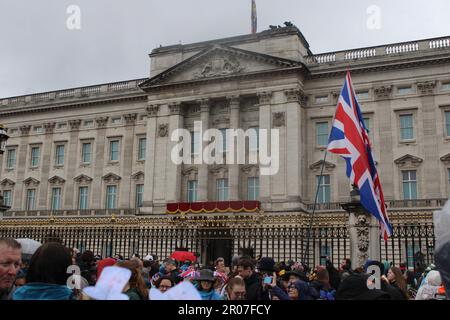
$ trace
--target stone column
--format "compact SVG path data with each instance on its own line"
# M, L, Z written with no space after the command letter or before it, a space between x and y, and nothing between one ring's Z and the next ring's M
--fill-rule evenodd
M350 212L349 223L350 247L351 253L350 257L354 268L363 266L368 259L375 260L380 260L380 234L378 222L374 216L370 214L362 212Z
M98 127L97 132L96 143L95 147L94 170L94 175L92 183L92 190L89 191L92 196L92 209L100 209L105 207L105 203L101 203L102 195L104 193L102 179L103 175L103 170L105 166L105 158L104 160L105 152L106 130L106 125L109 117L99 117L95 119Z
M198 180L198 201L200 202L204 201L208 201L208 165L203 162L199 165ZM209 111L210 113L209 99L203 99L199 101L201 110L201 115L202 131L208 130L209 126ZM202 147L201 150L202 152L208 143L203 141L202 137L200 137Z
M304 95L302 91L298 89L293 89L285 91L286 101L286 163L286 180L287 201L293 203L301 203L301 194L303 178L301 175L301 161L304 156L301 149L303 141L302 131L301 101Z
M259 129L266 129L268 137L270 137L271 128L271 104L272 92L258 92L259 104ZM260 200L262 203L264 209L269 209L271 197L271 190L270 186L271 180L270 176L266 175L261 175L259 180L260 186ZM270 138L267 139L269 148L270 151Z
M67 166L66 175L66 185L64 191L64 202L63 209L72 209L76 208L76 202L74 202L74 194L75 181L72 179L77 176L78 168L78 162L77 164L78 156L78 150L79 128L81 124L82 120L76 119L78 120L70 120L69 124L71 128L70 137L67 148L68 149L66 154L68 158L68 162L65 162ZM98 193L98 189L94 189L91 194Z
M228 164L229 194L229 201L237 201L241 199L241 190L239 182L239 166L235 158L235 164ZM230 106L230 129L240 129L240 101L239 96L232 96L228 98ZM237 150L235 146L235 155ZM230 144L228 141L228 147Z
M156 156L155 152L157 128L156 129L157 122L157 118L159 109L159 105L149 104L146 110L148 115L147 123L146 148L145 171L144 184L143 207L140 211L147 213L152 213L153 211L154 176L155 168L155 162Z
M423 145L419 140L418 134L419 129L415 130L416 140L423 146L424 156L424 160L423 164L424 168L422 175L424 177L423 182L423 193L418 195L423 199L433 199L442 197L439 181L441 175L440 170L435 169L440 167L440 158L438 146L436 142L437 130L436 106L434 92L436 85L436 81L428 81L426 82L421 82L417 84L418 90L421 95L422 114L423 124ZM419 191L421 190L419 186Z
M123 139L124 146L123 151L124 151L123 160L123 164L121 167L122 171L121 176L122 176L120 190L120 198L119 208L129 208L134 207L133 202L131 198L134 193L131 188L132 188L132 183L131 178L134 158L133 157L133 149L135 138L134 134L135 130L135 122L137 118L136 112L131 114L127 114L123 116L126 125L125 130L125 135Z
M52 153L54 150L52 147L53 141L52 141L55 125L54 121L50 123L44 123L43 127L45 131L45 135L42 142L42 159L40 164L41 168L39 200L37 202L38 206L36 207L39 209L51 209L47 204L47 197L49 192L48 185L49 174L51 166L55 164L51 160ZM66 151L64 157L68 155Z
M168 144L166 159L167 163L166 186L166 203L175 202L181 202L181 196L182 164L178 165L173 162L171 158L171 154L172 150L178 143L170 140L171 133L178 129L183 128L183 112L182 107L180 102L178 102L169 104L169 124L163 124L167 127L159 129L159 137L168 139Z
M19 210L25 210L25 203L23 194L24 192L24 184L23 182L25 178L26 167L30 165L27 162L27 152L29 152L28 144L29 142L29 133L32 125L24 125L19 128L21 133L17 157L17 179L14 191L13 203L12 208Z

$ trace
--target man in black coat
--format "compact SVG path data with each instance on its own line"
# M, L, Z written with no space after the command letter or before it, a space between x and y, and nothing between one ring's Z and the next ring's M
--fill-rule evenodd
M245 258L241 258L237 264L238 270L238 275L244 280L246 288L246 300L262 300L262 292L263 290L261 277L254 269L255 266L251 259Z

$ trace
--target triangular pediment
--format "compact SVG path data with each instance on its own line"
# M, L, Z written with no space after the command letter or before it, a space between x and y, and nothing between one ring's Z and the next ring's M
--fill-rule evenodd
M103 180L107 182L117 182L121 180L121 177L113 173L109 173L102 177Z
M27 186L36 186L41 182L36 179L31 177L28 178L23 181L23 183Z
M330 162L321 160L317 162L316 162L311 165L310 164L310 169L314 171L316 171L321 170L323 164L326 170L329 171L333 170L336 166L336 165Z
M299 62L245 50L222 45L214 45L187 59L155 76L142 83L140 86L144 90L153 86L159 86L167 84L172 84L183 83L207 79L222 78L233 76L237 76L286 68L301 67L303 64Z
M15 185L15 182L9 179L6 178L4 179L0 182L1 187L2 186L8 186L10 187Z
M446 164L447 165L449 165L450 163L450 153L448 154L447 154L441 157L440 160Z
M133 178L131 179L138 180L143 180L145 176L144 173L145 172L139 171L137 172L131 176Z
M420 158L409 154L407 154L395 160L394 159L394 163L398 165L400 167L404 167L408 166L415 167L419 166L423 161L424 160Z
M63 184L65 183L65 179L62 178L58 176L54 176L52 177L47 181L51 184Z
M78 176L74 178L74 181L78 183L88 183L92 181L93 179L90 177L86 175L82 174L78 175Z

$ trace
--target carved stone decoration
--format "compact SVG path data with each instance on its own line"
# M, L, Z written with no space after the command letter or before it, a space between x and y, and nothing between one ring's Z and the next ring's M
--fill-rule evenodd
M232 109L239 109L240 107L240 96L238 95L230 95L232 96L227 96L227 99L229 103L229 107ZM227 109L227 106L222 106L223 109Z
M225 76L242 72L245 69L240 64L238 60L230 56L225 56L219 55L214 57L206 63L201 67L201 71L194 74L194 78L203 78L221 76Z
M228 167L224 165L215 165L210 171L210 173L217 177L215 178L221 179L226 178L226 174L228 173Z
M82 174L74 178L74 181L80 184L86 184L92 182L93 179L90 177L86 175Z
M272 95L273 95L272 92L258 92L257 95L259 99L259 104L262 105L267 105L271 103Z
M50 134L48 133L53 133L56 123L54 122L50 122L52 123L44 123L44 126L43 124L45 131L45 133Z
M36 179L31 177L28 178L23 181L23 182L26 187L34 186L38 186L40 182Z
M102 178L105 182L109 183L114 182L119 182L121 179L121 177L113 173L109 173L102 177Z
M190 167L182 171L182 175L188 178L186 179L188 180L197 180L198 174L198 168L196 167Z
M275 127L281 127L285 126L285 112L275 112L277 113L273 113L273 122L272 126Z
M313 172L317 172L321 170L323 163L325 171L330 172L336 167L336 165L327 161L325 161L325 165L323 160L321 160L317 162L311 165L310 164L310 168Z
M146 110L149 117L156 117L158 113L159 109L159 105L155 104L152 104L147 106Z
M450 153L446 155L445 155L439 159L444 163L444 164L448 166L449 164L450 166Z
M421 82L417 83L417 87L419 91L422 95L427 95L434 94L435 89L436 85L436 81L427 81L425 82Z
M130 114L126 114L123 116L125 120L127 126L128 125L133 125L135 122L137 118L137 113L134 113Z
M392 91L392 86L380 86L374 88L374 92L377 99L385 99L390 98Z
M259 174L259 166L254 164L250 164L242 167L241 171L246 175L250 177L257 177Z
M181 115L182 113L182 107L180 102L172 102L174 103L170 103L169 106L170 115Z
M99 117L95 119L96 122L99 128L103 128L106 127L107 122L109 118L110 117Z
M143 181L145 176L144 172L140 171L137 172L131 176L132 179L136 181Z
M49 179L48 180L49 183L53 185L62 185L64 184L66 180L58 176L54 176Z
M31 125L23 125L25 126L20 126L19 129L20 130L22 135L28 135L30 131L31 127Z
M287 102L298 102L302 103L304 99L304 93L302 90L298 89L289 89L284 92L286 96Z
M0 182L1 187L2 186L5 187L13 187L15 184L15 182L7 178L6 178L4 179Z
M80 119L76 119L74 120L69 120L69 124L72 130L78 130L82 121Z
M200 106L200 111L203 113L209 113L210 107L210 99L206 98L202 99L197 100L197 101Z
M406 155L401 157L393 161L397 165L401 168L404 167L418 167L423 161L423 159L408 154Z
M333 98L333 102L335 105L338 101L340 94L340 92L334 91L332 93L331 91L332 100Z
M357 223L355 224L357 236L357 244L358 252L357 256L358 262L357 260L357 265L364 265L368 258L368 254L370 237L369 234L370 220L367 219L367 215L363 213L356 216Z
M160 124L158 128L158 136L161 137L167 137L168 135L169 125L167 124Z

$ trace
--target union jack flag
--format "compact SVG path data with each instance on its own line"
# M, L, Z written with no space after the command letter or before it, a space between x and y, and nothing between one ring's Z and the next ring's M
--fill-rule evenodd
M340 155L346 162L346 173L352 183L358 187L360 194L360 200L363 207L370 213L376 217L380 224L380 228L385 240L392 235L392 227L388 218L379 176L376 169L373 157L367 129L364 123L360 108L353 87L349 71L347 72L346 79L340 95L332 127L328 144L328 151Z

